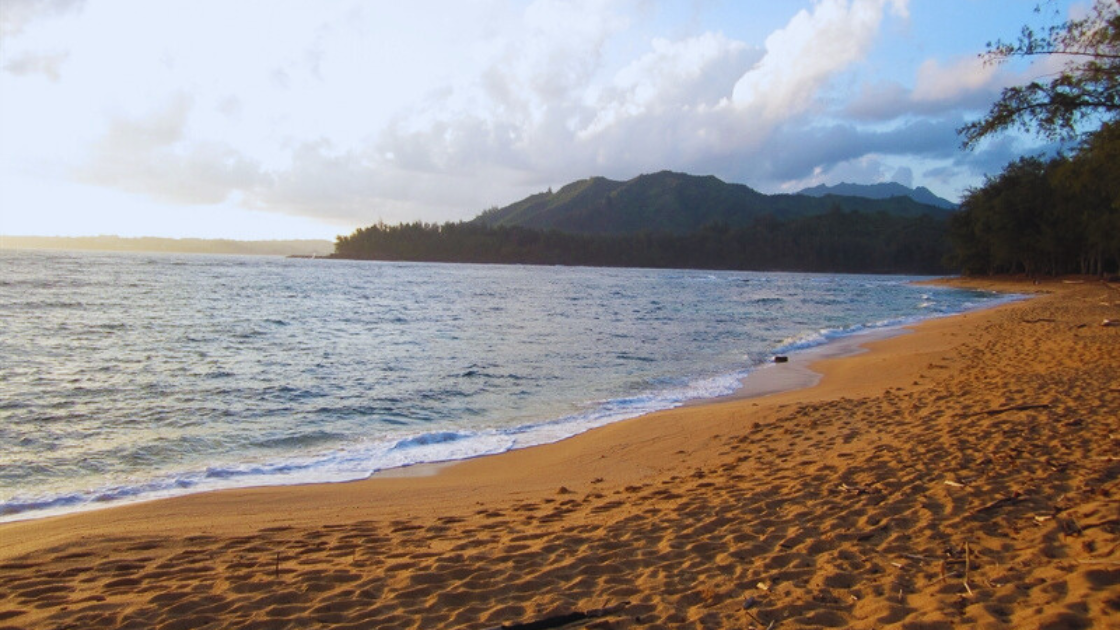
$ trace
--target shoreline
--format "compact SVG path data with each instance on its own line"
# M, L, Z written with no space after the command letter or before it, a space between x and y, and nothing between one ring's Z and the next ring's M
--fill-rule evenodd
M814 364L825 359L839 359L867 352L866 344L910 333L909 328L917 323L866 330L831 339L819 345L790 352L787 363L766 363L754 368L740 380L740 387L732 393L716 397L691 399L673 408L657 410L592 428L560 440L516 448L500 453L479 455L462 459L419 463L379 470L370 475L367 479L347 481L337 483L358 483L369 480L435 476L470 460L499 456L510 452L550 446L622 422L640 421L645 417L680 409L755 399L815 387L823 376L812 369ZM321 485L317 484L295 484L300 485Z
M715 398L690 401L685 406L700 406L723 402L751 399L812 388L818 385L823 375L813 369L814 365L820 361L856 356L868 351L865 345L910 333L910 327L939 318L933 317L915 323L864 330L831 339L820 345L790 352L786 363L772 362L758 366L742 380L740 388L731 394Z
M1120 310L1120 292L1098 285L983 283L1017 292L1048 291L1042 297L920 322L907 334L866 343L868 352L812 363L824 375L813 388L671 409L601 427L561 442L453 463L431 476L212 492L0 526L0 621L17 628L70 623L109 627L140 623L156 628L176 616L210 627L258 623L291 628L311 618L322 625L363 623L388 627L492 627L576 611L613 609L611 627L689 627L750 625L877 627L921 622L932 626L1091 622L1118 614L1109 594L1120 582L1120 531L1115 527L1120 468L1115 459L1120 409L1118 329L1099 325Z
M0 534L7 527L99 514L103 512L190 499L206 495L302 488L341 486L388 480L436 477L464 464L552 446L621 424L637 422L681 409L702 408L810 390L818 386L824 375L814 368L821 362L857 356L869 351L867 345L912 333L914 328L930 322L1003 307L1014 302L1005 302L955 313L937 315L915 322L869 328L853 333L841 333L816 345L788 350L788 363L764 363L751 369L747 375L739 380L740 387L732 393L714 397L688 400L676 407L656 410L591 428L559 440L515 448L497 453L477 455L461 459L418 463L377 470L365 478L341 481L288 483L212 489L160 497L144 498L71 511L0 522ZM967 287L998 293L1011 293L998 284ZM952 286L961 279L940 279L927 282ZM5 557L3 541L0 541L0 559Z
M114 509L156 501L174 500L198 494L267 488L362 482L371 479L431 476L460 462L553 444L609 425L671 410L753 398L813 387L819 382L821 375L812 370L812 365L820 360L854 355L864 352L864 344L908 333L910 328L923 322L999 306L1006 301L997 300L994 304L985 304L954 313L938 313L918 320L895 323L867 323L857 326L855 330L823 329L819 340L787 344L775 349L788 357L788 362L780 364L770 361L745 369L746 375L737 379L738 387L730 393L684 400L668 407L639 412L634 416L613 418L602 424L572 429L575 433L547 441L516 445L505 451L477 454L449 460L421 461L378 469L364 477L326 481L287 481L280 479L273 483L213 487L178 491L169 489L139 494L129 498L122 497L22 511L0 518L0 527L6 524L30 522Z

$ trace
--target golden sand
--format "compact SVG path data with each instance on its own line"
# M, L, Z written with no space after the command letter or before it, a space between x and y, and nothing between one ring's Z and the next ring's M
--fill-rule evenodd
M956 628L1120 628L1120 326L1101 325L1120 318L1120 289L1088 281L1044 284L983 283L984 288L1043 292L1033 300L921 324L912 333L872 343L868 353L813 364L824 379L810 389L678 409L608 426L556 444L363 482L217 492L0 527L0 628L449 628L550 627L577 628Z

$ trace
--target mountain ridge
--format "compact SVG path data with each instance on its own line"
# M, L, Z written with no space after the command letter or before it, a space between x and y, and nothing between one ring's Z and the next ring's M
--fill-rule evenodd
M557 190L538 193L503 207L486 210L468 223L494 227L513 226L581 234L616 235L646 232L685 235L712 223L742 228L766 217L784 221L825 214L835 210L887 214L905 217L930 216L944 219L949 213L948 209L920 202L908 196L892 196L880 199L857 196L832 195L824 197L796 194L767 195L742 184L727 183L712 175L701 176L664 170L621 181L592 177L569 183Z
M905 196L922 203L948 210L955 210L959 205L937 195L927 188L923 186L912 188L896 182L888 182L872 184L859 184L843 182L832 186L822 184L800 190L797 194L819 197L831 195L862 197L876 199L885 199L898 196Z

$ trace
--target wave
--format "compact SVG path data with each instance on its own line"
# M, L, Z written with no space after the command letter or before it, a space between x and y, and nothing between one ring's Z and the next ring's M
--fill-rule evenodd
M920 310L918 314L835 328L825 328L800 334L783 340L774 350L774 354L784 354L811 349L839 339L871 331L902 327L916 324L923 321L945 317L983 308L988 308L1024 299L1025 295L989 293L990 296L982 301L967 301L954 308L937 302L933 295L921 295L922 300L914 307Z
M464 399L477 383L500 379L512 382L538 379L537 373L517 375L499 362L472 364L443 371L442 387L422 388L398 399L387 395L373 400L328 397L315 382L267 386L257 392L259 397L280 400L325 399L307 409L305 415L354 423L346 430L316 430L307 428L247 443L258 461L215 462L189 470L168 472L135 482L107 483L84 491L26 492L0 499L0 521L19 520L225 488L349 481L367 478L379 471L418 464L460 460L558 441L601 426L696 401L731 395L771 354L788 354L820 346L833 340L871 330L902 326L922 320L1022 298L978 293L974 301L942 301L936 288L913 293L908 315L846 326L811 330L777 341L766 348L751 347L753 357L740 358L736 366L718 368L725 372L684 377L636 378L632 393L573 404L555 416L509 426L452 426L436 407L425 402ZM629 365L662 362L664 355L649 355L643 352L613 349L609 355ZM298 324L298 317L260 320L272 328ZM235 376L231 371L216 370L206 375L223 382ZM754 304L785 301L770 294L756 296ZM687 276L688 281L725 278L697 274ZM363 421L367 432L352 428ZM766 284L766 278L750 279L756 284ZM226 453L225 457L236 460L238 453ZM152 465L167 461L153 456ZM409 406L407 417L402 414L402 406ZM266 334L263 330L250 330L250 334ZM242 460L255 457L243 451ZM184 345L196 340L184 336ZM726 279L747 281L729 275ZM461 403L457 413L466 413ZM580 360L594 360L582 354Z
M555 419L501 428L495 427L470 431L435 431L410 433L391 439L360 441L314 455L261 462L209 466L204 469L172 474L137 484L106 485L81 493L75 492L14 496L0 503L0 523L101 508L111 505L144 501L228 488L354 481L368 478L379 471L421 464L463 460L559 441L611 423L678 406L690 400L717 397L734 393L744 372L700 379L680 386L630 397L590 402L583 411ZM336 437L317 432L303 437L295 436L260 441L257 446L304 446Z

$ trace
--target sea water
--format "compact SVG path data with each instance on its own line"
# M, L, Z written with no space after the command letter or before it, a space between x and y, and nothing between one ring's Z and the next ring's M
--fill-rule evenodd
M967 310L1001 298L981 292L913 285L910 277L368 262L221 256L0 250L0 522L228 487L355 480L387 468L466 458L551 442L615 421L733 392L748 373L774 355L821 344L832 337Z

